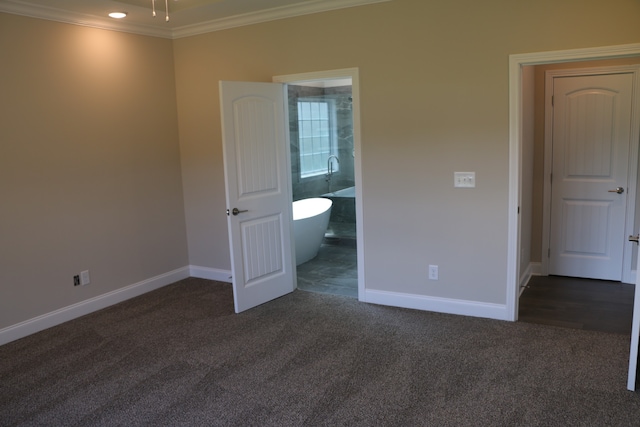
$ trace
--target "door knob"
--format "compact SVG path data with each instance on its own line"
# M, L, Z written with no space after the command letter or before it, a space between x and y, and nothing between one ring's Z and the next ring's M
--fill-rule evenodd
M231 213L235 216L239 214L239 213L248 212L248 210L240 210L237 208L233 208L233 210L226 209L226 213L228 217L230 214Z
M238 215L240 213L248 212L248 210L240 210L237 208L232 208L234 209L230 212L235 216Z
M624 192L624 188L622 187L617 187L616 189L612 190L608 190L608 192L614 192L618 194L622 194Z
M639 244L640 242L640 233L639 235L633 236L629 236L628 240L637 244Z

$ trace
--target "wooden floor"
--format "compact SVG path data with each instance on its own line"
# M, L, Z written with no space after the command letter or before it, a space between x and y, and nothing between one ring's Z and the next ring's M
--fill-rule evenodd
M553 276L533 276L519 299L519 320L524 322L544 324L570 328L609 332L630 335L633 308L634 292L635 286L621 283L587 279L581 279Z

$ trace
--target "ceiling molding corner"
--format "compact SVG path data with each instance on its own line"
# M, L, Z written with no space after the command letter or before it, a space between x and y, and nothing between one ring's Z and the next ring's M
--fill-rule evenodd
M35 5L16 0L0 0L0 12L69 24L84 26L101 29L124 32L163 38L172 38L172 34L171 30L133 24L128 24L125 22L115 21L110 18L106 18L64 10L48 6Z

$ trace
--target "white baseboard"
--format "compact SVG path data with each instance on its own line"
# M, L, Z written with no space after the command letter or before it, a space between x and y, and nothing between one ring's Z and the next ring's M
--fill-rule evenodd
M532 262L529 267L531 272L532 277L533 276L539 276L544 275L542 269L542 263L540 262Z
M486 318L501 320L508 320L507 310L506 305L497 304L435 297L373 290L366 290L365 302L369 303L421 310L452 314Z
M128 286L69 306L54 311L2 329L0 331L0 345L2 345L79 317L124 301L189 277L190 267L183 267Z
M206 267L195 266L191 265L189 268L191 277L213 280L230 283L232 282L231 275L232 277L231 271L212 268Z
M542 267L541 263L537 262L531 262L527 267L520 277L519 286L519 297L525 289L525 287L529 282L533 276L537 276L541 275Z
M540 264L538 263L529 263L529 264L525 270L524 270L520 276L519 281L519 287L521 288L527 285L527 284L531 278L534 274L534 270L535 270L539 271L539 267L536 268L535 264Z

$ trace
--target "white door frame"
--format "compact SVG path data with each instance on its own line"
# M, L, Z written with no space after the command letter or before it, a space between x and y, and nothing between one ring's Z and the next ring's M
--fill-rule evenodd
M281 83L306 82L327 80L345 78L351 78L352 82L352 103L353 125L353 133L355 157L354 162L354 173L356 196L356 228L358 291L358 299L366 303L365 285L363 217L362 200L361 133L360 124L360 113L359 72L359 68L348 68L346 69L341 69L295 74L274 76L272 81Z
M521 196L522 180L521 174L522 164L523 121L522 114L522 67L526 66L584 60L596 60L640 56L640 44L624 45L557 51L517 54L509 55L509 172L507 269L506 298L507 320L517 321L518 315L518 308L520 264L520 228L519 201Z
M552 161L552 149L553 145L552 136L552 121L553 109L549 108L553 91L553 78L558 77L598 75L603 74L628 73L633 74L633 102L631 115L632 127L630 134L631 142L630 147L628 177L626 192L627 202L627 207L625 215L625 232L627 236L635 234L634 229L638 162L639 110L640 106L638 88L640 84L640 65L630 65L626 66L611 66L555 70L550 70L545 73L545 128L544 151L543 216L543 231L541 262L541 274L548 275L549 267L549 259L546 253L550 243L551 211L551 181L550 176ZM636 282L636 275L635 266L632 261L633 243L626 241L620 243L623 247L622 282L632 284Z

